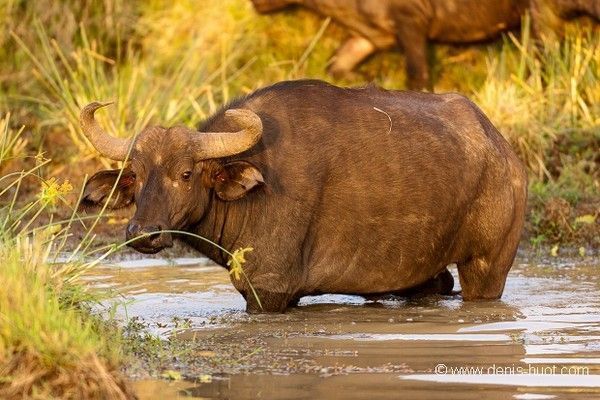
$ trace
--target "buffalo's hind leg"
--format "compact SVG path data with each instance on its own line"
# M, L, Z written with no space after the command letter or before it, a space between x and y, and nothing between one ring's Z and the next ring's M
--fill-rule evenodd
M462 296L464 300L488 300L500 298L503 292L507 274L510 267L502 266L490 262L484 257L474 258L461 265L458 265L459 274L459 278L462 290Z
M520 232L522 225L522 221L518 221L504 238L504 246L494 254L490 255L474 256L464 262L458 264L458 270L459 278L462 290L462 296L464 300L483 300L496 299L500 298L503 292L508 273L513 263L516 253L520 236Z
M508 232L503 235L496 236L496 240L489 240L479 253L457 264L460 283L462 290L462 296L464 300L476 300L497 299L501 297L509 271L512 266L517 250L523 225L524 215L521 210L525 207L519 204L513 218Z
M453 290L454 284L454 279L449 270L446 267L444 270L432 278L416 286L409 288L390 293L394 296L403 297L423 297L431 295L449 295L454 294ZM378 300L386 296L385 295L377 294L372 295L365 295L364 297L369 300Z
M454 283L454 279L450 271L446 268L432 279L433 280L428 281L432 283L428 290L432 290L431 294L449 295L453 293Z
M498 299L503 293L507 277L515 258L524 223L527 194L527 178L524 169L518 165L510 165L508 171L496 170L494 174L487 177L487 182L481 183L482 189L477 200L470 209L469 217L466 221L464 231L458 234L462 239L460 247L464 252L457 263L459 278L462 290L463 300L475 300ZM511 179L510 185L497 185L505 178L506 172ZM516 159L512 162L518 163Z

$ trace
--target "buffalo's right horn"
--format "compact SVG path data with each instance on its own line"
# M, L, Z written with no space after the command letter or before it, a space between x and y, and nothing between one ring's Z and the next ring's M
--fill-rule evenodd
M231 120L241 129L235 132L193 132L193 141L195 145L194 150L198 157L202 159L226 157L243 152L251 148L259 141L262 134L263 126L260 117L252 111L247 109L230 109L225 112L225 117Z
M94 117L94 113L100 108L112 104L112 102L103 103L93 102L84 107L81 111L80 116L80 125L85 136L99 153L113 160L124 161L127 157L129 149L132 139L117 138L110 135L102 129Z

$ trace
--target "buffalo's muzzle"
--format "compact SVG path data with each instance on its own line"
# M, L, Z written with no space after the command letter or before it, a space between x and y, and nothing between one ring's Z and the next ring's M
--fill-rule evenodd
M126 237L129 246L140 252L150 254L154 254L167 247L172 247L172 237L170 233L166 232L161 232L164 228L159 225L143 225L132 220L127 227L126 232Z

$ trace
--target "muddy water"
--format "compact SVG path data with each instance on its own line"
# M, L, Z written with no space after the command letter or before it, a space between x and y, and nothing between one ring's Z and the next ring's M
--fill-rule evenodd
M128 317L138 316L147 322L150 330L165 337L174 334L189 341L189 353L176 359L174 366L189 380L174 382L139 379L136 384L141 399L180 398L289 399L343 398L348 399L406 398L425 399L542 399L567 398L600 399L600 264L597 259L536 260L520 257L511 272L502 301L465 303L458 297L434 297L412 300L390 298L375 302L352 296L324 296L303 298L299 306L282 315L247 316L244 312L244 300L231 286L227 272L203 259L150 260L132 261L96 269L88 278L94 286L117 288L128 300L119 312Z

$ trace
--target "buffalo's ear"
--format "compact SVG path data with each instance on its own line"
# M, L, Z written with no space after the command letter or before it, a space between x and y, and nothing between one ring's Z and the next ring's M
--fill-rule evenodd
M222 200L230 201L240 199L255 187L264 184L264 180L262 174L255 166L248 162L244 161L234 161L224 165L214 176L214 187L217 194Z
M93 209L103 207L107 201L109 201L107 209L117 209L132 205L134 198L135 176L131 170L124 169L119 179L119 175L120 169L114 170L104 170L96 173L86 182L83 195L79 207L82 209ZM109 196L118 178L119 180L109 200Z

